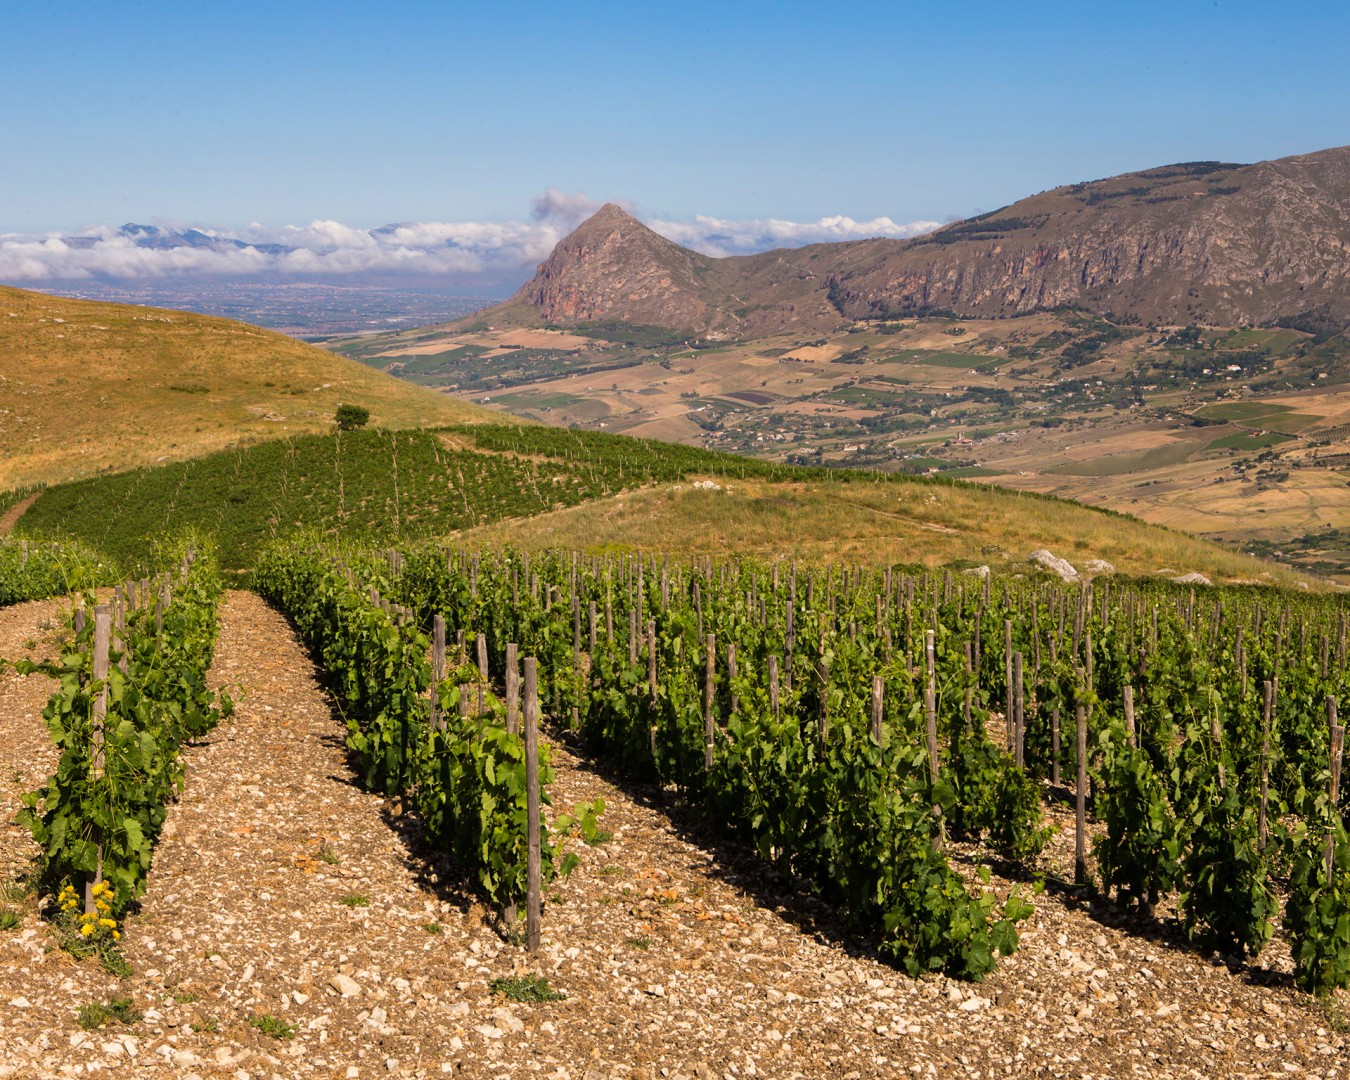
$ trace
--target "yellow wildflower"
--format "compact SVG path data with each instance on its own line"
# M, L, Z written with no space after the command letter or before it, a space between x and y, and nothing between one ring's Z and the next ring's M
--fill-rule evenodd
M117 925L116 921L110 918L102 918L98 920L99 925L109 928L116 928Z
M94 928L93 924L87 923L80 927L80 931L81 935L87 937L93 934Z
M120 940L120 932L115 929L112 932L112 936L114 940Z

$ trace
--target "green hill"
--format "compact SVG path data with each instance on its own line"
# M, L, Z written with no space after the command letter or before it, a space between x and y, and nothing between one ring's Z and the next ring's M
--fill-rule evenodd
M304 529L380 542L436 537L608 550L664 550L691 553L784 553L814 561L844 556L866 563L964 567L978 563L1022 571L1030 551L1043 546L1072 560L1102 558L1130 574L1198 570L1213 578L1293 585L1300 578L1292 572L1136 519L1044 496L992 489L966 482L794 467L623 436L530 426L476 424L424 430L375 430L296 437L48 488L18 520L22 536L71 536L131 566L144 557L146 538L193 525L217 537L224 566L246 570L265 541Z

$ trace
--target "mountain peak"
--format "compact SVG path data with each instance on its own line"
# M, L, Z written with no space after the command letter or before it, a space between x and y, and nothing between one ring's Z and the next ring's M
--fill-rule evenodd
M707 304L699 294L698 273L709 260L656 234L617 203L606 203L561 241L517 296L531 304L548 323L572 323L613 319L675 327L694 327L705 321Z

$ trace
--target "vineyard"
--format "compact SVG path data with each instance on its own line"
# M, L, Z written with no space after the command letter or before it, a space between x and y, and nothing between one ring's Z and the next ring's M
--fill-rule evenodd
M953 480L794 467L614 435L539 427L482 424L423 431L361 431L298 437L46 488L18 520L17 532L32 539L74 539L131 568L141 561L145 537L191 529L215 541L225 571L250 569L259 551L272 541L317 530L330 539L357 537L374 544L404 544L498 523L513 529L527 521L546 525L569 508L585 511L590 528L606 520L617 496L655 485L684 485L699 498L679 524L695 531L726 519L705 541L739 552L738 522L761 521L780 545L783 532L815 532L823 554L847 527L861 528L862 552L879 547L876 560L929 566L1017 562L1048 542L1089 550L1129 573L1150 573L1168 566L1199 570L1212 576L1295 584L1291 571L1125 517L1030 493L1008 492ZM588 546L611 544L655 548L654 536L597 536ZM590 513L601 499L606 512Z
M240 592L222 608L221 575L210 544L198 538L164 546L142 579L68 601L58 657L10 665L23 676L54 680L43 717L61 757L19 812L39 851L39 886L55 942L137 997L193 1018L189 1046L228 1056L292 1037L320 1054L329 1012L346 1018L337 1043L352 1062L394 1030L363 996L394 956L415 994L427 936L445 935L450 964L493 963L472 1014L489 1019L445 1042L431 1032L437 1013L399 1038L399 1057L429 1039L446 1062L472 1034L490 1061L505 986L534 986L539 1010L579 1035L638 996L650 1003L626 1053L654 1055L639 1032L682 1016L660 996L727 943L722 918L796 949L810 937L779 922L768 896L827 912L841 945L812 944L806 966L873 964L846 1010L877 1009L871 994L939 992L956 1050L932 1049L938 1062L1016 1061L1007 1049L1026 1025L1007 991L1046 1001L1044 933L1082 903L1109 929L1085 992L1100 1001L1108 957L1144 956L1141 979L1155 977L1157 939L1175 942L1210 992L1229 993L1203 963L1323 995L1350 983L1350 863L1339 784L1347 627L1343 601L1256 588L1190 588L1102 578L1088 585L868 568L485 549L336 545L311 535L267 546L257 557L250 621L240 628ZM220 692L218 637L230 626L230 672L267 668L259 627L283 611L315 661L341 728L320 696L312 737L291 734L303 713L253 689ZM667 812L760 885L748 907L716 907L726 887L677 869L688 845L632 856L639 795ZM912 1037L914 1022L899 1017L844 1051L830 982L798 1005L787 999L819 1062L884 1064L891 1041ZM89 587L114 573L88 550L33 544L2 567L15 597ZM719 1019L698 1037L704 1058L734 1061L733 1029L761 1070L788 1063L709 997L696 1011ZM401 906L418 880L466 893L489 913L482 933ZM393 835L406 836L417 879L391 857L368 885L352 888ZM254 801L280 750L295 743L276 804ZM766 977L752 951L700 976L711 993L735 970ZM1067 1067L1051 1043L1064 1029L1035 1027L1035 1059ZM313 935L329 935L329 972L305 974ZM455 1002L468 984L452 975L427 987ZM354 927L367 938L365 967L348 965ZM525 971L555 972L575 1007ZM199 1059L169 1043L160 1049L179 1071ZM1152 1045L1174 1060L1169 1013ZM550 1060L526 1028L515 1053ZM1253 984L1250 1008L1270 1011L1272 988ZM221 1050L215 1016L239 1016ZM581 780L592 766L614 779L606 785ZM272 951L292 956L273 974Z
M537 658L541 701L559 727L631 777L671 788L766 860L846 910L879 952L915 975L930 969L977 980L1017 947L1017 924L1033 910L1023 894L996 896L962 881L943 854L950 839L985 839L992 855L1033 867L1049 832L1042 822L1041 780L1055 793L1069 776L1077 813L1077 885L1087 886L1086 817L1106 824L1095 851L1101 887L1149 918L1174 893L1185 932L1198 950L1258 955L1283 914L1301 986L1315 990L1350 980L1350 861L1338 788L1342 736L1335 705L1345 690L1346 619L1342 604L1246 590L1191 591L1142 585L1072 589L1041 583L916 578L851 568L797 572L795 567L485 553L449 554L437 547L337 554L299 543L272 549L259 564L258 585L295 618L350 702L351 740L374 787L397 793L413 790L444 840L447 809L458 803L462 821L510 803L482 785L494 766L435 765L435 777L477 776L465 787L428 781L427 763L461 754L517 753L493 701L469 684L513 683L515 652ZM438 715L456 711L467 721L446 737L431 718L430 633L439 620L462 642L477 642L478 664L437 682ZM482 883L491 890L510 862L474 836ZM524 850L519 806L496 829L508 852Z

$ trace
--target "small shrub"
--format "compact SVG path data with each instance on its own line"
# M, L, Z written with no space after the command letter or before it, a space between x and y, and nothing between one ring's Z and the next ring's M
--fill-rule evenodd
M93 1002L81 1006L77 1012L77 1019L81 1027L87 1030L94 1030L101 1027L110 1020L115 1019L127 1026L131 1026L140 1021L143 1015L134 1008L133 1000L129 997L113 997L107 1003Z
M293 1038L296 1033L296 1028L269 1012L261 1015L250 1017L248 1023L263 1034L278 1040L287 1040Z
M18 912L8 909L0 910L0 931L17 929L22 923L22 919Z
M534 975L524 975L515 977L494 979L490 985L491 991L505 996L508 1000L524 1003L541 1003L565 1000L566 994L551 987L546 977Z
M370 896L363 894L350 894L343 897L340 902L345 906L350 908L365 907L370 905Z
M92 1002L87 1004L80 1006L77 1012L77 1021L84 1030L94 1030L103 1026L112 1016L104 1004L96 1002Z
M334 418L339 430L348 431L356 430L364 426L369 422L370 416L369 410L363 407L349 404L340 404L337 409Z

